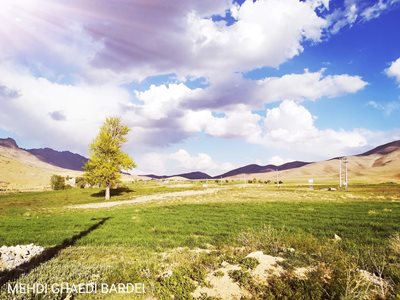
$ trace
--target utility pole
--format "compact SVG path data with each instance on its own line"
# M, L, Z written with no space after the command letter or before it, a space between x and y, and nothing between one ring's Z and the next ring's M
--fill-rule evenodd
M339 186L341 189L343 185L344 186L346 190L348 186L348 161L347 157L343 157L339 158ZM343 172L343 162L344 164L344 181L342 180Z
M340 157L339 160L339 187L342 188L342 157Z
M344 163L345 161L345 188L347 191L348 183L348 161L346 157Z

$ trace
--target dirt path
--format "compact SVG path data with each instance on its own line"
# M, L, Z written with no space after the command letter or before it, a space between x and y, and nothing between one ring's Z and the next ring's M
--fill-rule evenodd
M213 189L199 190L193 190L176 192L164 193L149 195L137 197L131 200L114 201L106 202L100 202L76 205L66 206L66 208L81 209L91 209L106 208L123 205L132 204L136 204L143 203L156 200L163 200L169 198L183 197L199 195L206 194L212 194L222 189L220 188L211 188Z

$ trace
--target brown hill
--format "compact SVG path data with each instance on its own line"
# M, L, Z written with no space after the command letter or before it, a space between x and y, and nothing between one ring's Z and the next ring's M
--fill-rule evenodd
M235 169L220 175L213 177L216 178L222 178L231 177L237 175L249 174L262 173L272 172L278 170L280 171L285 170L297 168L301 167L305 165L310 164L309 162L293 161L294 162L289 162L278 166L270 164L271 165L262 166L255 164L246 165L246 166Z
M353 156L348 156L348 168L349 184L354 183L370 183L393 182L400 182L400 141L396 141L375 148L362 154ZM308 179L313 178L315 183L325 183L329 182L336 183L339 179L339 159L332 159L330 160L312 163L301 167L278 172L279 180L290 182L308 183ZM231 177L238 179L249 179L253 178L276 181L276 172L268 172L264 173L252 173L245 176L239 175Z
M50 148L28 149L23 149L19 147L14 139L10 138L0 138L0 146L5 148L18 149L24 150L32 154L42 161L52 165L58 167L71 170L82 171L85 164L88 160L87 158L75 153L68 151L60 151L54 150Z
M27 151L35 156L42 161L61 168L79 171L82 171L85 164L88 160L87 158L75 153L68 151L57 151L50 148L41 148L39 149L27 149Z
M40 190L49 188L51 175L56 174L64 176L68 175L72 177L79 176L81 172L63 169L44 162L28 152L18 148L16 145L11 147L9 143L2 143L0 146L0 189L23 190Z

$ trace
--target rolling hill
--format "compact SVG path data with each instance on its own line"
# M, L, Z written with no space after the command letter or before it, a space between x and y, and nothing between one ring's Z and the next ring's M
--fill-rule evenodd
M195 172L185 173L181 174L171 175L172 176L163 175L161 176L152 174L144 175L142 176L147 177L154 179L166 179L179 178L183 178L191 180L211 179L213 179L214 178L207 174L202 172L197 171Z
M232 170L223 174L213 177L216 178L224 178L239 175L249 174L264 173L270 172L278 170L286 170L301 167L305 165L310 164L309 162L294 161L294 162L285 163L285 164L278 166L269 164L271 165L261 166L256 164L252 164Z
M32 154L18 147L14 140L10 139L0 140L0 189L3 188L19 190L41 190L49 187L49 184L51 175L55 174L74 177L79 176L82 172L60 168L42 161Z
M9 189L41 189L49 187L49 179L52 174L75 177L81 175L79 169L87 159L79 155L66 151L59 152L48 148L27 150L19 148L16 142L12 138L0 139L0 189L6 185ZM250 179L254 178L275 181L279 169L279 179L285 182L308 182L308 179L313 178L315 182L337 182L339 174L339 162L337 157L329 160L311 163L298 161L290 162L280 166L270 165L262 166L253 164L238 168L214 177L200 171L169 176L148 175L138 176L124 175L124 180L145 179L176 179L184 180L217 179L221 178L230 179ZM400 182L400 141L395 141L380 146L361 154L348 157L349 182L362 182L369 183L395 181Z
M347 157L348 163L349 184L354 183L370 183L393 182L400 182L400 141L395 141L377 147L371 150L361 154ZM306 183L312 177L316 183L321 182L337 182L339 177L339 160L335 158L329 160L312 163L296 168L279 171L279 179L283 181L293 181ZM241 175L230 176L231 179L254 178L276 181L276 172L265 172L263 173L250 173L245 176Z
M271 165L262 166L255 164L247 165L213 177L203 172L195 172L175 175L171 176L145 175L146 176L155 179L182 178L194 180L199 179L218 179L222 178L229 179L264 179L274 181L276 180L276 170L279 170L279 175L280 180L298 181L306 182L311 178L322 181L337 181L339 170L339 163L337 157L325 161L315 162L311 162L293 161L279 166ZM395 141L377 147L364 153L348 157L349 178L354 182L365 182L400 181L400 141Z
M88 160L87 158L75 153L72 153L68 151L58 151L48 148L42 148L38 149L26 149L26 151L32 154L42 161L61 168L79 171L82 171L85 164Z
M75 153L68 151L58 151L48 148L30 149L26 149L20 148L14 139L10 138L0 138L0 147L15 149L24 150L28 152L36 157L40 160L51 165L65 169L80 171L82 171L84 165L88 160L87 158Z

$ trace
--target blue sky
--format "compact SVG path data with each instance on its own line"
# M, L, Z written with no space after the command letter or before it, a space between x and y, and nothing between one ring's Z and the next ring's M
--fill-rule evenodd
M377 1L279 0L237 1L191 0L166 4L160 0L152 2L115 0L112 6L105 0L99 0L95 7L91 1L5 0L0 11L4 25L0 32L0 42L8 47L0 48L0 137L12 136L23 147L50 147L60 150L69 150L87 155L88 145L107 116L119 115L132 130L125 149L138 163L137 173L173 174L198 170L214 175L250 163L279 164L292 160L314 161L341 155L355 154L380 144L400 139L400 40L397 33L400 23L400 0Z

